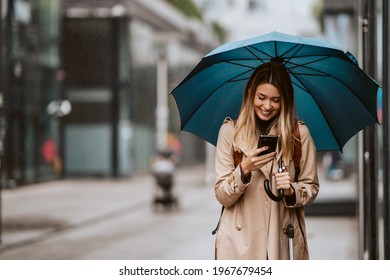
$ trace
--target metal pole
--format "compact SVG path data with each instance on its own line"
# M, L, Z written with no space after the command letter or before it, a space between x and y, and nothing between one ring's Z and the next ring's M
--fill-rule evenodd
M1 78L6 77L5 79L2 79L0 83L3 90L2 91L3 100L9 103L11 98L10 97L11 88L10 79L11 75L10 71L12 71L10 65L12 61L12 46L13 42L12 29L12 21L14 13L14 5L13 0L1 1L0 5L3 12L0 14L2 33L0 39L1 39L0 43L2 46L2 52L0 54L4 61L2 61L0 66L4 72L1 72ZM1 125L2 125L3 133L2 131L1 135L3 146L3 151L1 156L0 173L1 177L0 183L0 194L3 187L4 180L9 180L10 169L2 162L7 161L7 152L6 148L8 147L9 139L9 133L7 133L8 128L4 120ZM2 112L1 118L8 117L9 113L9 104L3 102L2 107ZM0 205L0 234L2 230L2 214L1 209L2 205ZM6 4L4 8L3 4ZM4 19L2 18L4 13Z
M119 47L120 49L119 42L120 38L119 37L120 19L118 18L111 19L112 41L111 50L113 58L112 62L112 66L111 81L110 81L112 93L111 110L112 145L111 148L111 173L113 177L117 177L119 174L119 168L118 164L119 160L118 151L118 133L120 104L119 95L120 90L119 81L119 64L120 56Z
M379 259L379 213L378 184L378 144L377 125L373 125L368 128L368 132L370 135L370 151L372 159L369 163L370 167L371 179L371 185L370 183L371 191L371 221L370 225L372 230L371 231L371 240L372 244L371 253L371 259L375 260ZM376 6L377 0L371 0L369 3L369 15L370 19L369 30L369 41L370 45L369 50L369 73L374 79L378 79L377 66L377 17Z
M363 164L364 160L363 153L363 131L358 133L358 139L357 151L358 159L358 213L359 235L359 256L364 256L365 246L365 228L364 224L365 220L364 215L364 179L363 172L364 168ZM356 2L357 20L357 34L358 52L358 56L359 64L362 65L363 55L363 23L362 0Z
M363 131L363 148L364 160L363 164L364 168L363 172L364 194L363 201L364 199L364 225L365 229L364 242L364 258L371 259L378 259L378 204L377 173L377 154L376 150L377 136L376 126L370 126ZM363 68L371 77L376 78L376 18L376 0L364 0L363 11Z
M390 139L390 115L388 110L390 109L389 98L390 86L389 77L390 79L389 66L388 64L390 56L389 54L390 50L389 25L390 18L389 13L389 4L388 0L382 0L383 29L382 33L383 39L383 104L383 154L383 219L384 227L383 225L384 247L384 259L389 261L390 257L390 205L389 207L390 199L390 192L389 188L390 184L390 177L388 172L390 165L389 161L390 151L390 147L389 143Z
M3 5L3 1L0 0L0 96L1 100L0 107L0 245L2 242L2 190L3 186L2 181L2 177L3 155L2 157L3 149L3 141L1 133L3 121L3 71L2 73L3 65L3 41L4 43L3 36Z
M167 148L168 119L168 66L166 54L166 42L161 42L157 63L157 96L156 119L156 125L157 133L156 138L157 150L163 150Z

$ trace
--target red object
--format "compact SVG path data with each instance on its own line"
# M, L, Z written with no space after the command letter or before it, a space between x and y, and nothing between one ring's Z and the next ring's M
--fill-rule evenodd
M42 146L42 156L45 162L50 163L52 163L57 155L57 146L55 142L53 140L49 139L44 142Z

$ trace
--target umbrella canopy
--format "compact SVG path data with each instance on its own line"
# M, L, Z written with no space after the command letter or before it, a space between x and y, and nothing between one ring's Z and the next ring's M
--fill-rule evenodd
M381 93L381 87L358 66L356 60L350 53L346 53L329 42L319 39L299 37L276 32L272 32L255 38L224 44L202 58L200 62L172 92L178 107L181 121L181 129L195 134L215 145L217 141L219 129L225 117L237 118L241 105L246 84L254 69L274 58L282 58L285 67L289 73L293 84L296 113L298 118L306 123L310 130L318 151L325 150L341 150L347 141L358 132L371 124L378 123L377 109L378 97Z

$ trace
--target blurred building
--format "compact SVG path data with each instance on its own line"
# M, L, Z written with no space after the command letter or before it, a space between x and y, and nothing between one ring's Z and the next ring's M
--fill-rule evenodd
M6 124L4 166L2 173L2 183L7 186L26 184L59 178L63 176L126 176L134 172L149 170L149 161L156 148L157 61L163 58L168 66L166 75L168 91L184 77L203 54L215 47L215 40L209 28L199 21L190 20L164 0L15 0L1 0L5 59L4 64L4 115ZM169 119L169 130L178 132L179 122L173 101L169 99L167 104L172 110ZM183 133L182 138L183 145L203 148L202 142ZM194 155L183 156L183 161L201 160L203 154L194 151Z
M319 8L319 0L296 0L292 1L288 0L195 0L201 8L209 20L219 22L228 32L228 41L234 41L252 37L275 31L302 36L319 36L319 25L314 16L316 4Z
M24 182L32 182L56 177L56 168L61 168L54 143L58 143L59 128L58 121L47 115L46 106L50 101L59 99L61 81L59 69L60 65L60 48L59 33L60 23L59 19L60 7L60 1L43 1L1 0L2 10L2 37L3 59L2 63L3 73L4 105L4 121L6 130L4 137L4 156L2 162L2 181L4 185L12 186ZM49 140L51 148L44 151L46 157L42 156L44 143Z
M323 0L323 27L326 38L333 43L343 49L349 51L357 57L359 52L358 45L358 1L354 0L336 1L338 0Z

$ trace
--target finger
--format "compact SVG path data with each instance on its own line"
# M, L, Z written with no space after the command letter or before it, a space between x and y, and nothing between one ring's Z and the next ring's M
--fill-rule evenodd
M278 178L280 179L276 179L276 183L280 185L285 184L290 184L291 182L289 178Z
M290 183L290 180L280 180L282 181L278 180L276 182L277 185L282 185L280 186L285 185L290 185L291 181Z
M260 156L258 156L256 160L257 164L259 164L263 165L268 163L274 159L276 154L272 153L269 154Z
M276 185L280 188L289 188L290 186L290 182L284 182Z
M264 159L268 160L274 158L276 156L276 152L270 152L268 153L267 153L263 155L258 155L258 154L256 155L260 158L258 159Z
M286 184L282 185L278 185L275 187L279 190L280 189L287 190L291 187L290 184Z
M260 153L268 150L268 146L263 146L263 147L255 149L253 153L255 155L259 155Z
M283 179L290 180L290 176L289 173L285 172L281 173L274 173L275 178L278 179Z
M289 176L289 172L285 171L276 173L274 174L279 177L285 176Z
M288 177L283 177L281 178L275 178L277 183L282 184L290 183L290 178Z

